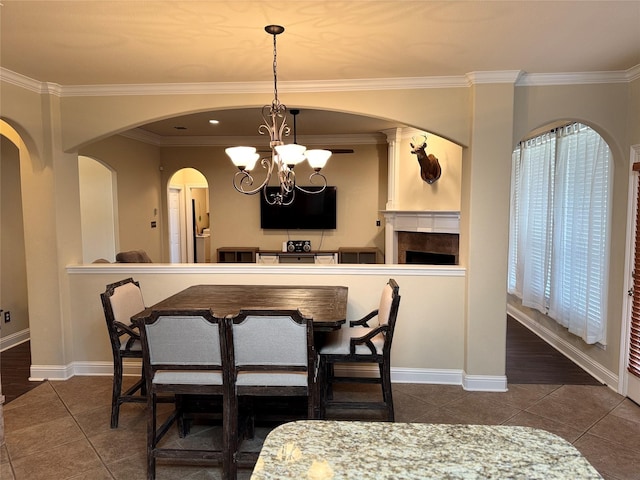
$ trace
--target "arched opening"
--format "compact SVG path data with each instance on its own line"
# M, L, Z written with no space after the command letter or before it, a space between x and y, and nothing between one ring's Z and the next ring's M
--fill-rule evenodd
M80 155L78 159L79 182L83 254L83 263L91 263L101 259L114 262L118 248L117 197L116 174L113 170L94 158Z
M211 235L209 213L209 186L207 180L201 172L193 168L183 168L174 173L168 183L167 196L168 229L169 241L169 263L206 263L211 261L210 252L210 239Z

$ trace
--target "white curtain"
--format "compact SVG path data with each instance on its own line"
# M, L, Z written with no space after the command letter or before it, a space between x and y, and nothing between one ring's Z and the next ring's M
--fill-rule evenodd
M555 191L554 238L549 315L590 344L604 340L604 317L606 313L607 285L608 220L609 190L609 148L600 136L583 125L574 124L559 131L557 169Z
M611 179L610 150L602 138L591 128L576 123L521 143L513 152L508 291L522 299L522 304L545 313L588 343L605 342L606 321Z
M550 270L552 231L553 179L555 172L555 156L556 142L555 135L548 133L526 142L522 146L521 162L520 166L518 214L519 233L517 241L518 261L516 272L516 290L521 292L523 305L546 312L548 307L547 301L549 289L548 274Z

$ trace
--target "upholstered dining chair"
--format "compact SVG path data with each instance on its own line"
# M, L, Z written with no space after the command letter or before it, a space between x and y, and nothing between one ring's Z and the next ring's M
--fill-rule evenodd
M307 418L315 418L317 409L316 374L316 356L313 338L312 318L303 316L298 310L241 310L237 316L227 316L227 341L233 361L230 383L235 392L235 396L230 397L233 403L230 410L236 417L234 425L238 422L239 401L257 397L307 397ZM250 464L257 459L257 453L239 453L237 444L233 447L235 463L240 464L247 460Z
M209 463L214 462L222 465L223 479L235 479L229 468L233 453L231 436L235 432L229 420L228 399L230 388L228 380L230 371L227 366L228 356L224 331L225 325L224 319L215 318L210 310L191 310L187 311L154 311L143 317L138 317L134 320L140 331L144 360L145 375L148 394L147 421L147 479L154 480L156 473L156 458L172 459L191 464ZM219 397L222 401L222 448L216 448L217 443L211 438L212 448L191 448L168 445L158 446L173 424L178 422L182 412L177 404L160 425L158 420L159 412L157 406L164 398L194 396Z
M146 403L146 391L144 373L141 369L141 379L123 393L122 389L123 377L123 360L129 358L142 359L142 351L139 333L136 327L131 324L131 317L145 309L143 298L139 283L131 278L126 279L107 285L105 292L100 295L102 303L111 345L113 357L113 377L111 419L111 428L118 428L120 405L125 402Z
M322 391L321 396L321 416L325 418L327 406L342 408L381 409L386 412L387 421L394 421L394 413L390 369L390 355L395 326L400 302L399 287L394 279L389 279L382 292L378 308L374 310L359 320L351 321L349 326L328 334L319 349ZM360 401L337 402L330 399L334 383L373 383L382 385L382 402ZM372 363L378 365L379 377L335 376L335 363Z

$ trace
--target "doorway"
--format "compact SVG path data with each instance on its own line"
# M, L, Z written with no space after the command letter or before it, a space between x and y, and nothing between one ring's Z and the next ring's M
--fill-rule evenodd
M169 181L168 194L169 248L171 263L206 263L210 261L210 244L211 232L209 218L209 193L208 182L202 173L192 168L185 168L176 172Z

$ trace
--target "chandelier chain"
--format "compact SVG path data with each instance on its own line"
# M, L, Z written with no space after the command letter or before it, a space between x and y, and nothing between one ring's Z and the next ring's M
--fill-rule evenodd
M274 87L274 102L273 100L274 110L278 110L279 103L277 85L277 36L275 33L273 36L273 65Z

